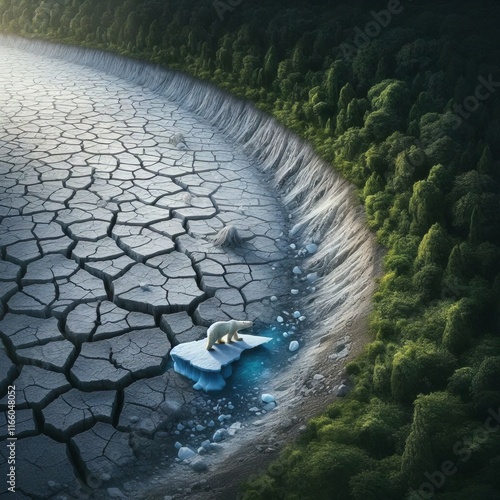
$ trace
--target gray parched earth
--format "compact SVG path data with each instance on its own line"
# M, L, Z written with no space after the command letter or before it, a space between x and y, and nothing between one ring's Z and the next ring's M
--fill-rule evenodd
M0 463L2 471L7 469L7 386L15 386L16 498L76 498L93 490L134 497L132 481L137 474L124 477L124 471L148 470L148 463L160 467L176 462L176 441L195 450L204 442L207 455L218 447L212 443L215 431L226 428L223 438L237 431L239 415L263 415L267 412L254 388L223 396L194 392L191 382L173 372L168 352L175 344L203 338L210 323L231 318L256 320L255 332L276 322L277 314L305 294L306 284L291 273L297 262L287 240L289 217L285 214L277 192L252 158L198 116L148 90L85 67L0 46L0 344ZM244 242L232 250L212 243L220 229L234 225ZM0 494L6 491L5 472L1 474ZM291 296L291 288L300 289L300 295Z

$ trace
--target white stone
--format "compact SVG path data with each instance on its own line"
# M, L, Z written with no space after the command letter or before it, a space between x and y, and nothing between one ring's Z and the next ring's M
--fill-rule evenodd
M270 300L272 301L270 302L275 302L279 299L275 296L271 296Z
M292 289L291 292L292 295L297 295L299 292L299 290L297 289Z
M312 284L313 283L318 280L318 273L316 272L312 272L314 273L309 273L306 278L308 282Z
M275 397L270 394L265 393L267 394L262 394L261 399L263 403L274 403L275 401Z
M299 343L296 341L292 341L289 346L289 350L292 352L294 352L299 349Z
M293 317L297 319L297 317L298 319L301 315L300 311L296 311L293 313Z
M296 275L301 275L302 273L301 269L297 266L296 265L293 269L293 273Z
M278 323L282 323L284 322L284 318L282 316L278 316L276 319Z
M187 447L181 447L178 453L178 457L181 461L188 460L197 455L194 451Z
M307 245L306 245L305 249L306 249L308 253L312 255L313 254L317 252L318 248L317 244L311 243Z
M228 436L229 435L227 430L225 429L218 429L214 434L212 440L217 443L226 439Z

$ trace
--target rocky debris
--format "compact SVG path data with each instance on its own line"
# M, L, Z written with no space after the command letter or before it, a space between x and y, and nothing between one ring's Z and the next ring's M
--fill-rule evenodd
M299 343L296 341L291 341L289 345L289 350L290 352L294 352L298 350L299 348Z
M196 472L201 473L199 472L204 472L208 469L208 465L207 461L201 458L197 458L191 462L191 468Z
M181 447L178 452L178 457L180 461L188 460L196 456L196 452L187 447Z
M275 403L276 400L275 400L274 396L273 396L269 394L262 394L261 396L261 400L264 404Z

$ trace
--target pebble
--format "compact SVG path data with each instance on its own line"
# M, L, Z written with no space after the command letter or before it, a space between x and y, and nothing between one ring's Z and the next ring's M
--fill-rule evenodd
M139 417L135 416L131 416L129 419L131 423L136 423L140 420Z
M301 320L301 322L305 320L307 318L305 316L301 316L297 319L299 319L300 322Z
M228 431L225 429L218 429L214 434L212 439L215 443L222 441L228 437Z
M182 461L187 460L197 455L194 451L187 447L182 447L181 449L180 447L178 454L178 458Z
M182 448L182 444L180 442L176 442L175 445L174 445L177 450L178 450Z
M313 254L317 252L318 248L317 244L311 243L307 245L306 245L305 249L306 249L308 253L312 255Z
M178 431L181 431L185 429L185 426L183 424L179 423L176 428L177 428Z
M270 300L272 301L270 302L275 302L279 299L275 296L271 296Z
M145 283L141 283L140 286L141 290L145 291L149 290L149 284Z
M315 374L313 378L316 381L320 381L324 379L325 377L321 374Z
M201 447L207 451L209 451L211 446L211 444L210 440L206 440L201 443Z
M296 311L293 313L293 317L297 319L301 316L301 315L300 311Z
M268 411L272 411L277 405L276 406L276 402L272 402L264 405L263 406L264 413Z
M263 403L274 403L275 401L275 397L270 394L266 394L268 393L261 395L261 399Z
M262 420L255 420L257 421L253 422L253 425L256 426L260 426L264 424L264 421Z
M203 472L207 470L208 469L208 465L205 460L204 460L200 458L195 460L191 463L191 468L196 472Z
M102 481L106 482L110 480L111 478L110 474L104 473L100 475L100 477Z
M282 316L278 316L276 319L278 323L283 323L284 320Z
M205 430L205 427L201 425L197 425L195 429L197 430L195 431L201 432Z
M309 273L306 278L307 282L312 284L313 283L318 280L318 273L316 272L312 273Z
M299 343L296 341L292 341L289 346L289 350L292 352L293 352L299 349Z
M289 246L292 250L296 250L297 247L296 246L294 243L290 244Z
M293 269L293 273L296 275L301 275L302 273L301 269L297 266L296 265Z
M291 292L292 295L297 295L299 292L299 290L297 289L292 289Z
M56 486L56 482L51 480L50 479L47 483L47 484L50 488L54 488Z

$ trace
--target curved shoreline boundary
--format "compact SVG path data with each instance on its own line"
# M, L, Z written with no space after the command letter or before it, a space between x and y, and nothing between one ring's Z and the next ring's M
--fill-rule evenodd
M235 97L213 85L176 71L172 71L153 64L130 59L109 52L42 41L31 40L9 35L0 35L0 43L6 46L87 66L147 88L197 114L244 147L245 151L259 162L261 167L272 175L276 187L283 195L282 200L289 213L293 213L296 224L291 232L301 243L316 242L319 246L318 252L305 261L307 272L317 271L320 277L316 284L317 290L308 297L310 318L316 327L309 328L308 339L316 340L334 331L367 309L358 303L370 298L374 285L377 262L374 239L366 224L362 206L357 201L354 187L336 173L333 168L318 156L311 146L272 117L259 110L251 103Z

